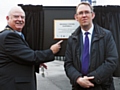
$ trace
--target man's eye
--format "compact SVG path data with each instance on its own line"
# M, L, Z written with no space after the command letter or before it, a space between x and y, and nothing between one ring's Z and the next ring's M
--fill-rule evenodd
M22 19L25 19L25 16L21 16Z
M15 16L13 17L18 18L20 16Z

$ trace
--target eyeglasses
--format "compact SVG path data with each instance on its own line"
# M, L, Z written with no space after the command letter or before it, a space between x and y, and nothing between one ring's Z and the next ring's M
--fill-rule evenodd
M85 14L86 15L88 15L93 12L87 11L82 11L78 13L77 14L77 15L81 15L81 16Z

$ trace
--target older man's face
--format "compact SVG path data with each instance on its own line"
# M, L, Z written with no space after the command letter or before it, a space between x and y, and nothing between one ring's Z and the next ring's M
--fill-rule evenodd
M7 22L8 20L8 25L13 29L18 31L22 31L23 26L24 28L25 22L25 13L22 11L18 9L18 10L13 11L8 17Z

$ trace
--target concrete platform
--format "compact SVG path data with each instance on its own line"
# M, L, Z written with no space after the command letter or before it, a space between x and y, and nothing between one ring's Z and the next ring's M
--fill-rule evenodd
M63 61L59 61L55 60L55 61L47 63L46 64L48 68L46 71L44 68L44 70L40 68L40 72L41 73L37 74L37 90L71 90L71 86L69 80L66 76L65 74L63 65L64 63ZM116 89L114 90L120 90L120 78L114 78L114 82L115 86Z

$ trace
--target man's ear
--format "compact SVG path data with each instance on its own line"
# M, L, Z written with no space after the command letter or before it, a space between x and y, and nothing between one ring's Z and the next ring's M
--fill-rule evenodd
M76 15L75 13L74 17L77 22L78 20L77 13Z
M9 20L9 16L6 16L6 20Z
M92 13L92 19L96 18L95 17L95 13L93 11Z

